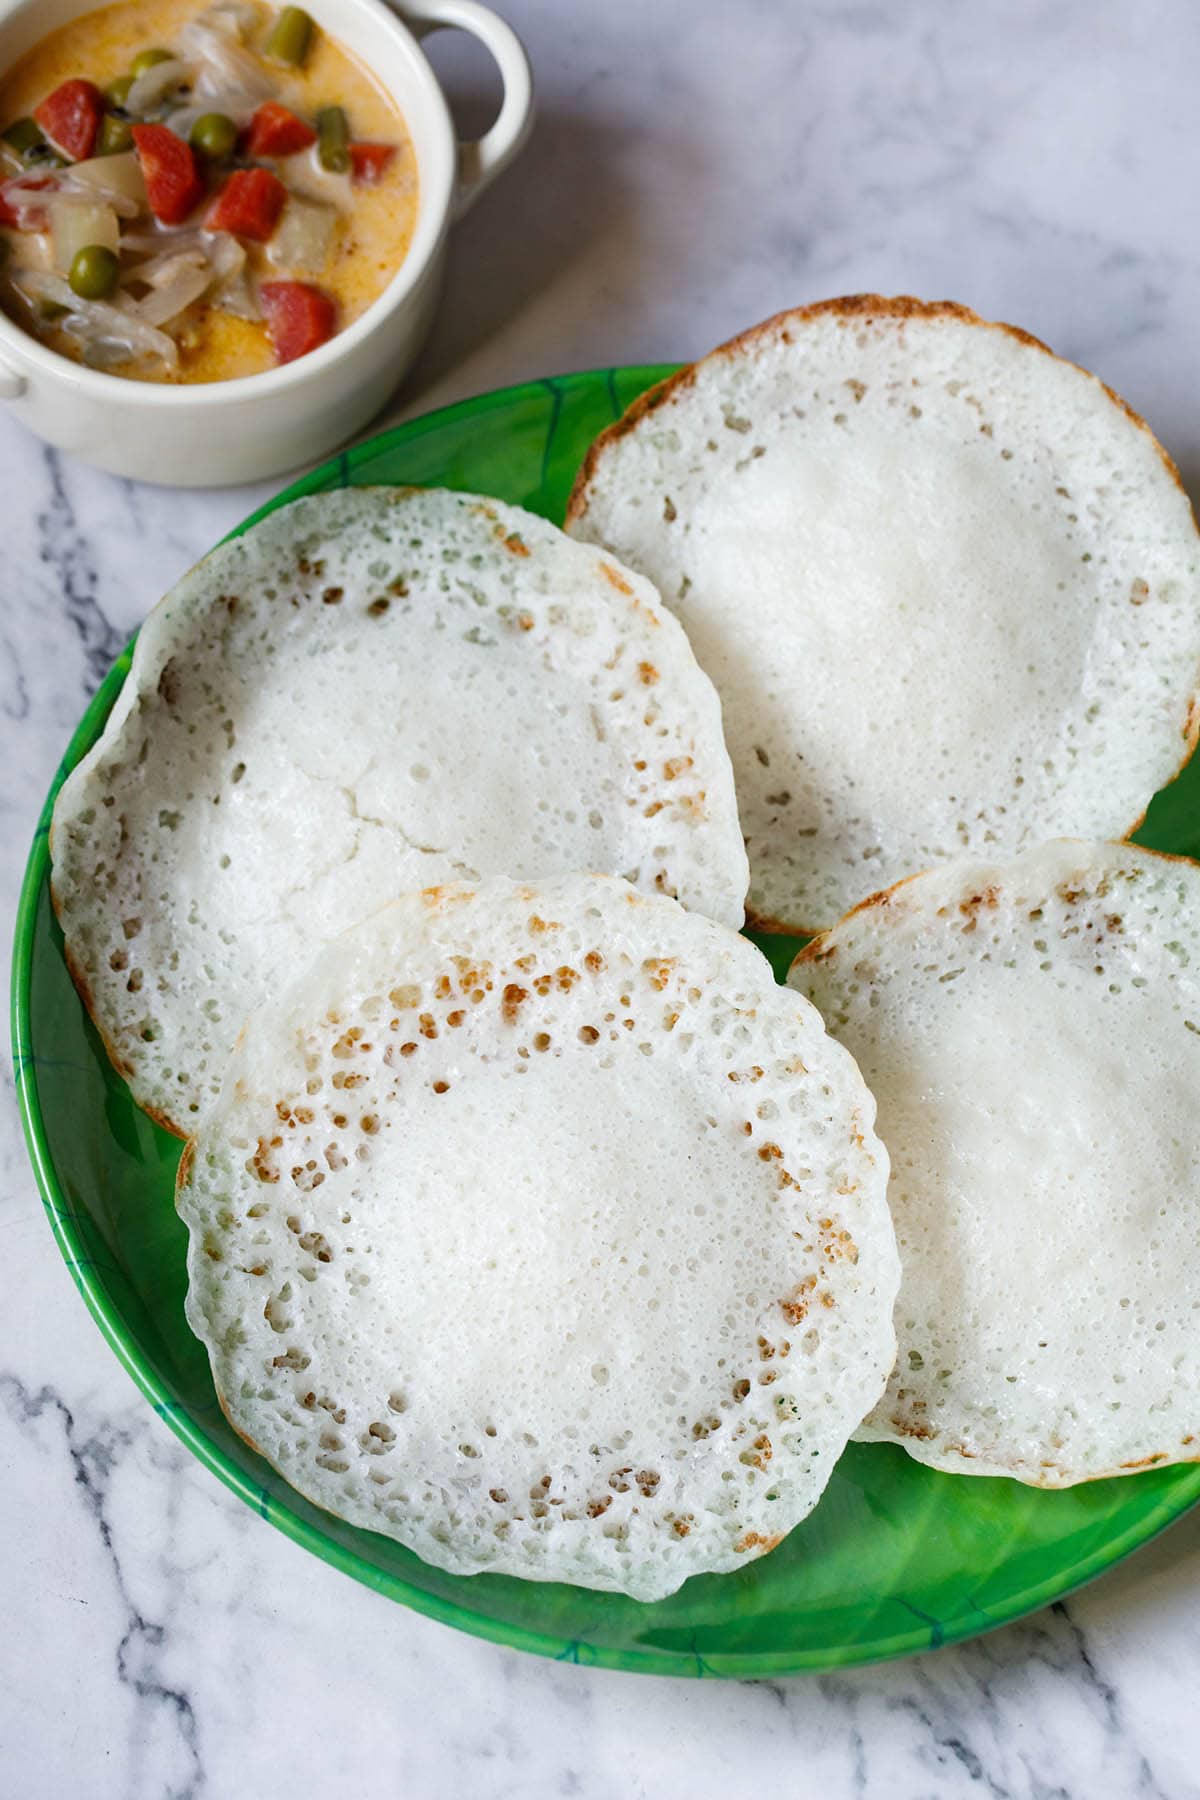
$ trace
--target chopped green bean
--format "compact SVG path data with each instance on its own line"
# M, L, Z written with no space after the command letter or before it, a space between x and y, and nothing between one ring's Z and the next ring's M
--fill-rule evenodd
M28 156L29 152L45 144L44 135L35 120L30 115L18 119L2 132L3 141L24 158Z
M66 160L51 144L32 117L24 117L17 120L0 135L9 146L18 153L27 165L40 167L57 168L66 166Z
M71 289L81 298L94 301L104 300L113 292L119 278L119 263L117 255L108 247L101 245L89 245L80 249L73 258L68 278Z
M277 60L297 67L303 65L309 53L314 31L313 19L302 8L290 5L283 8L270 31L265 47L266 54Z
M106 113L102 119L97 141L95 155L104 156L122 153L132 148L132 122L127 118L111 113Z
M321 167L330 172L343 173L350 168L349 127L345 110L337 105L319 109L316 115L316 127L318 134L318 157Z
M157 65L174 60L171 52L164 49L155 47L144 50L135 57L130 65L132 74L135 79Z

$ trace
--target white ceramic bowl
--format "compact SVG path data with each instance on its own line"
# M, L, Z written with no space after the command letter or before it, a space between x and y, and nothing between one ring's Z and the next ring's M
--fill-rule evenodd
M406 0L393 11L380 0L304 0L317 23L368 66L400 107L414 148L420 181L417 222L407 257L392 282L366 312L322 348L279 369L220 383L176 386L139 382L82 367L39 344L0 312L0 393L19 420L47 441L109 471L136 479L176 486L226 485L270 476L320 456L358 430L379 410L414 358L428 329L443 270L448 228L521 148L532 121L532 86L528 62L517 35L492 12L473 0ZM476 143L457 143L445 96L417 39L444 26L474 33L495 57L505 86L501 111L487 134ZM10 0L0 7L0 68L8 68L46 33L93 8L101 0Z

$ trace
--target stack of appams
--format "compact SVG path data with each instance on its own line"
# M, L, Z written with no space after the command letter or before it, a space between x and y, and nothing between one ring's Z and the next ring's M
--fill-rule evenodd
M299 502L205 562L152 616L105 737L65 787L55 819L55 896L75 977L139 1102L190 1139L178 1196L191 1235L189 1309L231 1422L308 1497L461 1574L488 1569L660 1597L696 1571L732 1569L771 1548L815 1503L849 1434L892 1440L933 1466L1056 1486L1193 1455L1198 1371L1185 1338L1200 1301L1190 1084L1161 1049L1200 1029L1191 976L1197 873L1125 847L1033 844L1068 829L1099 837L1130 829L1196 740L1200 566L1195 525L1166 453L1111 392L1028 337L952 306L866 297L780 315L647 395L592 448L570 506L574 546L539 519L476 497L382 491ZM789 979L824 1011L878 1094L904 1272L901 1288L871 1091L810 1006L780 996L761 957L734 937L747 877L737 804L750 850L751 922L804 931L893 882L809 947ZM598 864L677 905L575 870Z

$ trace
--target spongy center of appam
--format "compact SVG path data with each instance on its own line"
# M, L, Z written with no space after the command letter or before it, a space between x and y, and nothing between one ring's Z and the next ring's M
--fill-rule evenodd
M715 1354L708 1370L681 1365L682 1346L697 1343L696 1320L715 1322L714 1339L741 1346L754 1341L773 1271L765 1259L760 1273L727 1256L730 1243L769 1245L775 1190L774 1168L748 1183L744 1140L732 1118L714 1121L676 1069L622 1057L609 1069L546 1056L527 1077L476 1064L431 1106L423 1093L400 1108L373 1145L371 1180L351 1203L355 1238L371 1246L372 1287L361 1299L388 1334L355 1327L355 1354L379 1364L378 1382L385 1392L397 1369L436 1364L447 1418L508 1417L544 1441L558 1440L585 1403L592 1435L617 1437L678 1390L711 1387L710 1402L730 1386Z

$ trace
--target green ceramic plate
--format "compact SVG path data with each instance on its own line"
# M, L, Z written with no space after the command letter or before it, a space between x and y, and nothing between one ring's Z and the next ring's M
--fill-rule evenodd
M263 1517L323 1558L393 1599L483 1637L579 1663L663 1673L749 1677L831 1668L919 1651L987 1630L1065 1594L1150 1538L1200 1498L1200 1467L1183 1467L1046 1495L1000 1479L952 1478L927 1471L892 1446L850 1446L816 1512L772 1555L733 1575L692 1579L675 1597L650 1605L577 1589L488 1575L458 1579L426 1566L400 1546L325 1515L293 1492L229 1430L217 1406L205 1356L184 1325L185 1233L171 1202L179 1146L140 1113L109 1065L68 978L48 895L48 822L61 779L97 738L129 667L128 649L111 671L70 743L35 836L20 903L15 946L13 1025L17 1088L33 1163L56 1239L88 1306L113 1349L166 1422L200 1459ZM494 393L422 418L346 453L280 495L265 512L299 495L353 483L443 484L499 496L561 519L572 478L589 440L665 369L636 368L548 380ZM1155 802L1142 837L1164 849L1195 850L1200 830L1199 771ZM764 941L780 973L796 948L795 940Z

